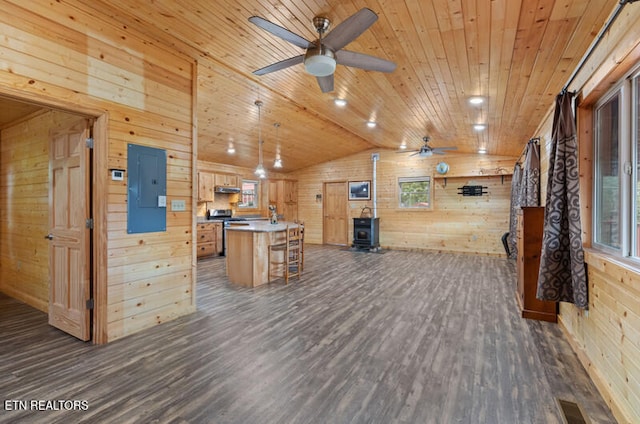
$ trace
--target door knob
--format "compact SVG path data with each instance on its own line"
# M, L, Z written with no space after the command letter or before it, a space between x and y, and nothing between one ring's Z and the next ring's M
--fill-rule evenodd
M43 238L50 240L54 239L53 238L53 235L50 233Z

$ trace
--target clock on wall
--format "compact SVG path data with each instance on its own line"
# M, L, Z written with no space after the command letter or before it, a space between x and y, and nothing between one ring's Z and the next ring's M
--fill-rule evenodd
M445 174L447 173L449 169L449 165L445 162L439 162L436 167L436 171L440 174Z

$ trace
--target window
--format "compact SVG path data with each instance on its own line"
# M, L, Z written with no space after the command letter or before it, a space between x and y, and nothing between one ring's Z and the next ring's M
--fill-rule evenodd
M241 188L241 192L238 207L246 209L254 209L258 208L258 204L259 182L252 180L242 180Z
M430 177L414 177L410 178L398 178L399 190L399 208L431 208L431 197Z
M617 86L596 105L594 116L595 147L594 152L594 228L593 241L595 247L626 257L640 259L639 241L640 237L640 71L636 70L632 75Z
M615 249L620 249L620 189L619 142L620 130L619 126L620 102L621 93L618 91L596 109L596 146L595 150L596 164L595 177L596 191L595 208L596 220L595 243Z

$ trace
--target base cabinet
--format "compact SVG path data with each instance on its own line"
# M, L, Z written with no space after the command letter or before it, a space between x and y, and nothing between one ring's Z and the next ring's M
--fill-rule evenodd
M538 275L542 243L544 216L544 207L523 207L518 211L517 222L517 299L523 318L533 319L553 322L557 322L557 302L543 301L536 298Z
M199 223L197 226L197 258L205 257L209 256L222 254L222 223Z

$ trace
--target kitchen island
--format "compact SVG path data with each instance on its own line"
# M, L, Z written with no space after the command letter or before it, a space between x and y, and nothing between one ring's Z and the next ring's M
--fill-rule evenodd
M293 222L282 222L274 225L267 221L246 221L242 222L232 222L226 229L226 270L229 280L233 283L247 287L256 287L270 282L269 277L269 246L277 244L285 243L287 226L292 227L300 225ZM283 257L277 259L283 261Z

